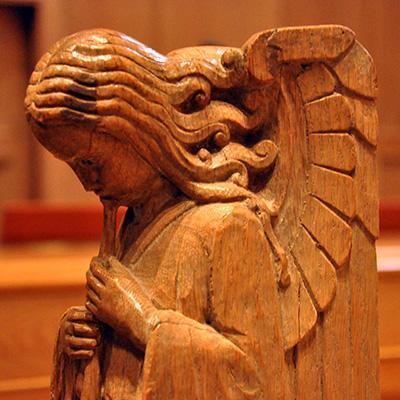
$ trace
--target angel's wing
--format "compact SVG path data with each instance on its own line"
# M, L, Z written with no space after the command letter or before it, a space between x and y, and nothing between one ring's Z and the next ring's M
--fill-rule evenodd
M375 70L371 57L355 39L352 31L342 26L315 26L284 28L260 33L254 36L245 44L244 49L248 69L255 78L263 81L273 79L279 82L280 88L277 115L277 127L274 140L278 144L280 153L273 176L262 195L266 197L272 196L278 204L280 211L274 229L287 252L292 284L281 292L282 318L287 350L297 344L316 324L318 314L326 311L335 296L338 272L347 266L351 251L353 229L356 219L373 238L378 236L377 201L368 193L376 193L377 182L374 152L376 147L377 113L374 99L377 91Z

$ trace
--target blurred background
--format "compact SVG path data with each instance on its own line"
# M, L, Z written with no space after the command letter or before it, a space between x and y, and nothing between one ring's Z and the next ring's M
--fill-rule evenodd
M96 254L101 221L101 212L95 196L84 192L76 178L65 165L51 156L36 143L25 122L23 103L28 78L39 57L56 41L62 37L80 30L98 27L114 29L125 33L162 53L181 47L209 43L240 46L255 32L275 27L298 25L336 23L348 26L355 31L358 39L370 51L378 70L380 127L379 138L379 163L381 210L381 238L378 243L379 297L382 399L400 399L400 317L400 113L398 109L400 90L400 53L399 42L400 0L245 0L72 0L0 1L0 299L0 399L47 399L52 348L60 315L69 305L84 304L84 273L92 255Z

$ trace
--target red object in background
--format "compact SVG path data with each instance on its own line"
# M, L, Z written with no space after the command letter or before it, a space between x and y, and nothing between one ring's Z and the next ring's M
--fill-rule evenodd
M380 227L381 233L389 231L400 231L400 202L393 202L386 201L380 203Z
M3 230L2 239L3 243L12 243L32 241L58 240L77 241L81 241L100 240L102 227L103 209L101 205L72 205L37 202L27 202L5 206L3 212ZM119 223L123 215L125 208L120 208L117 221Z
M32 241L57 240L79 241L82 240L100 240L102 225L102 205L72 205L37 202L27 202L11 205L4 207L3 216L3 230L2 241L5 243L12 243ZM382 202L380 206L380 224L381 232L400 231L400 203L396 202ZM120 222L125 208L120 208L118 215L118 223Z

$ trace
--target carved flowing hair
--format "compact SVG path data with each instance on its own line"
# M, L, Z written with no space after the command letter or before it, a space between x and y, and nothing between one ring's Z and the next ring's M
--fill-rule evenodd
M77 33L58 42L38 63L31 79L26 98L27 114L35 133L44 146L50 149L45 136L60 133L52 128L68 125L86 127L90 133L108 134L132 146L144 159L190 198L203 202L248 200L251 207L261 216L266 234L283 264L284 253L273 232L270 220L272 206L254 193L258 176L264 176L273 164L277 154L277 147L266 138L267 126L270 122L273 87L251 80L246 71L243 50L232 48L201 47L172 52L164 57L127 36L113 31L96 30Z
M249 174L254 176L269 169L276 156L276 147L260 133L267 122L269 104L265 88L248 87L242 61L243 55L240 49L195 48L190 52L191 60L183 58L181 52L176 51L165 57L122 34L103 30L75 34L60 41L40 60L32 76L26 101L28 116L37 132L44 128L52 135L50 127L71 123L86 126L92 131L107 133L134 146L138 153L191 198L204 202L227 201L249 197ZM248 93L258 100L255 104L250 104Z

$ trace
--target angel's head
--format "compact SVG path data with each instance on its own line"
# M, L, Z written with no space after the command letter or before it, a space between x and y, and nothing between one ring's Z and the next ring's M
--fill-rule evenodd
M26 100L28 118L39 141L57 157L67 162L74 170L87 190L92 190L102 196L123 199L123 203L133 203L157 177L163 177L189 197L199 201L228 201L245 197L260 174L265 174L273 163L277 152L275 145L266 138L271 116L271 86L252 81L247 73L242 50L231 48L200 47L175 51L164 57L126 36L112 31L97 30L78 33L59 41L39 62L32 76Z

